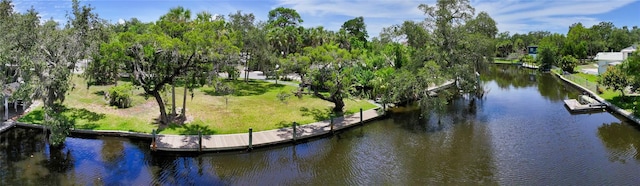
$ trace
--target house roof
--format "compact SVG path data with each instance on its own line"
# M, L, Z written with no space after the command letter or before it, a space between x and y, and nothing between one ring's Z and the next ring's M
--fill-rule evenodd
M621 52L599 52L594 58L594 60L603 61L622 61L623 59L623 53Z
M632 46L622 49L621 52L632 52L637 50L638 49L638 45L636 44L632 45Z

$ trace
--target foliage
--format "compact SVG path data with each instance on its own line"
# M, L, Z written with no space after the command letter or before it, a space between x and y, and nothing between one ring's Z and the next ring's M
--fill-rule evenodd
M624 89L629 85L629 81L627 76L623 73L619 67L615 66L610 66L605 73L601 75L600 80L599 78L598 83L616 91L620 91L622 95L623 97L624 95Z
M569 72L572 73L574 72L574 68L577 66L578 60L572 56L570 55L566 56L564 56L560 59L559 63L563 71Z
M45 119L43 125L48 126L51 131L49 138L49 143L53 146L59 146L63 144L66 138L69 134L71 128L75 127L75 122L66 116L60 113L65 109L62 105L57 104L52 107L45 107L44 109Z
M132 106L132 93L133 87L131 83L124 83L119 85L111 87L109 90L109 95L108 93L109 101L109 105L118 107L119 108L128 108Z
M554 65L556 65L557 60L556 53L558 49L556 45L552 44L550 40L544 39L543 40L539 46L538 50L537 58L537 62L540 66L540 70L549 70Z
M287 104L287 101L291 96L292 95L284 91L283 91L277 94L278 101L279 99L282 103Z
M362 43L362 47L355 47L363 49L365 45L366 46L368 35L366 28L366 25L362 16L346 21L341 27L341 29L343 29L355 40L351 42L352 44L357 41L358 42Z
M313 64L317 64L320 68L314 69L309 73L311 74L310 79L315 96L321 99L334 103L333 113L342 113L345 104L343 99L349 97L349 89L353 82L353 66L359 59L353 53L341 48L339 48L337 44L325 44L311 49L310 50L310 58ZM321 90L327 90L330 95L326 96L319 91Z
M632 87L633 90L640 88L640 50L632 53L629 56L622 64L621 69L624 74L628 77L629 82Z

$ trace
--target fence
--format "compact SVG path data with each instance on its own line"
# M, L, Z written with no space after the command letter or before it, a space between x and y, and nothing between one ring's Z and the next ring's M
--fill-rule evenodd
M595 82L591 82L589 81L585 78L578 76L570 74L566 75L564 75L564 77L571 81L596 93L598 93L597 88L598 90L598 84Z

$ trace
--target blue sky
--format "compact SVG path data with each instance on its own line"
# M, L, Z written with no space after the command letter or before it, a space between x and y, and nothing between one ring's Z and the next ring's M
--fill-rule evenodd
M191 10L194 14L203 11L207 11L213 14L227 15L238 10L248 13L254 13L259 20L266 21L268 10L281 6L296 9L301 15L304 21L303 26L322 26L331 30L337 30L344 21L363 15L370 37L377 36L382 28L401 23L405 20L422 21L426 16L416 7L422 3L434 5L435 0L288 0L143 0L89 0L80 3L92 5L100 17L115 23L135 17L145 22L154 21L173 7L182 6ZM588 27L603 21L611 21L618 27L640 25L640 0L474 0L470 0L477 12L486 11L498 23L499 31L508 31L512 33L526 33L530 31L544 30L566 34L569 26L574 23L581 22ZM64 22L66 13L71 9L71 0L14 0L15 9L22 12L33 6L41 15L42 19L52 19Z

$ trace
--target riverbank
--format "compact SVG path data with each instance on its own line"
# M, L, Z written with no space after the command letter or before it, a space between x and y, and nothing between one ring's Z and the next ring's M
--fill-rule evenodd
M554 71L551 72L565 82L579 89L584 92L585 92L595 99L604 104L610 109L632 121L636 123L636 124L640 124L640 118L636 117L632 112L625 110L609 102L605 99L601 97L597 94L589 89L582 86L566 78L560 74L559 74Z
M250 128L248 133L215 135L157 135L150 146L152 150L157 151L188 152L212 152L242 150L249 150L256 148L302 141L312 138L326 135L375 120L383 116L378 110L379 108L359 112L358 113L332 119L299 126L292 125L291 127L258 132L251 132Z
M200 135L180 135L156 134L155 131L151 134L132 131L106 130L95 130L71 129L71 135L106 136L143 138L151 141L150 148L156 151L191 152L202 152L242 150L288 143L293 143L312 138L331 134L336 131L342 130L366 123L382 117L384 112L380 111L381 107L377 104L375 108L364 110L360 107L360 112L334 118L322 120L314 123L301 125L287 124L281 124L284 126L277 129L255 132L248 128L248 133L205 135L199 130L195 131ZM431 87L430 86L429 91L437 91L454 85L453 81L448 81L440 85ZM29 124L21 122L13 122L18 126L30 128L47 129L43 125Z

